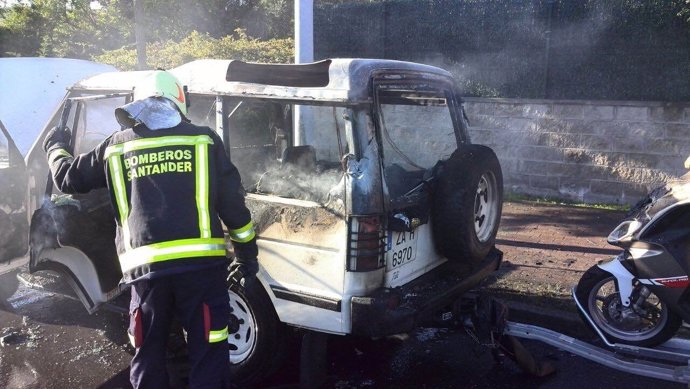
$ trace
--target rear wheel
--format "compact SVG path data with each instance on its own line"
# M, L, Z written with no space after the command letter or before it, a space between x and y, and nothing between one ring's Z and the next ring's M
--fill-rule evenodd
M634 288L630 306L626 307L622 304L619 290L615 277L597 266L592 266L582 277L577 286L575 295L594 323L606 336L612 342L638 346L649 347L658 345L668 340L676 333L682 322L680 317L669 310L666 304L644 286L638 283Z
M473 265L482 261L494 245L502 211L503 193L502 171L495 153L488 147L481 145L463 145L455 151L442 167L435 190L432 208L433 228L436 245L441 254L453 261L468 261Z
M279 368L285 355L286 335L285 325L280 322L273 308L273 304L258 280L246 286L233 284L229 289L230 305L231 312L228 327L228 342L230 347L229 360L233 383L242 386L258 383L262 380L267 378Z

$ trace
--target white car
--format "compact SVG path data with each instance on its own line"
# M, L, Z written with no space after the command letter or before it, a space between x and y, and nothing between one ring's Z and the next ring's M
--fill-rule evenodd
M61 58L35 57L14 57L12 58L0 58L0 83L4 91L0 97L0 274L11 272L28 262L28 230L31 213L27 204L27 182L28 176L24 157L42 132L47 122L61 105L67 89L79 80L99 73L116 71L113 66L84 60ZM0 299L11 295L17 287L16 277L5 277L4 283L0 284Z
M170 70L188 88L191 102L189 117L193 123L214 128L224 141L228 153L241 174L258 235L260 269L257 282L248 288L231 284L230 355L235 382L257 382L279 364L287 326L329 334L377 337L406 332L432 320L452 320L459 298L498 268L503 255L493 247L502 209L502 173L493 150L470 142L462 103L451 75L442 69L414 63L371 59L331 59L306 65L253 64L226 60L198 60ZM29 166L28 211L31 216L29 272L48 270L63 273L89 312L95 311L123 292L114 242L114 222L106 190L68 197L51 188L44 152L36 145L27 157ZM103 73L72 85L64 103L66 125L72 130L75 153L86 152L119 127L112 112L131 98L132 87L147 71ZM47 127L58 124L61 114L57 112Z

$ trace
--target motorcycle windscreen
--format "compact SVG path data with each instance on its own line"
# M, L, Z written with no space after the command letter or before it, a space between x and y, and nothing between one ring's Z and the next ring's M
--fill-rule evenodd
M27 189L28 188L26 166L22 156L8 132L0 120L0 265L27 254L28 246Z

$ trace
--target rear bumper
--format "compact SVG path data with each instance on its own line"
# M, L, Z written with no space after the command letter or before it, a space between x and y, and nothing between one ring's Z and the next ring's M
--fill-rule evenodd
M452 304L500 267L503 254L500 250L494 248L472 273L461 275L444 265L424 275L404 286L396 288L383 288L376 290L372 295L361 297L353 297L351 301L352 323L352 334L373 337L378 337L408 332L421 325L431 320L435 313L443 308Z

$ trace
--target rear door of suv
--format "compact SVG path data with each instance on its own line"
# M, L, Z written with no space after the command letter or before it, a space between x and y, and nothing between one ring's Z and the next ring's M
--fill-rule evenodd
M386 249L386 286L394 287L403 285L431 270L445 261L435 248L432 233L430 213L432 198L430 181L433 177L434 168L439 161L448 158L457 147L461 136L458 130L456 113L458 109L451 86L443 82L431 80L410 74L401 74L400 77L391 77L375 80L374 87L378 125L382 147L383 172L387 198L388 226Z

